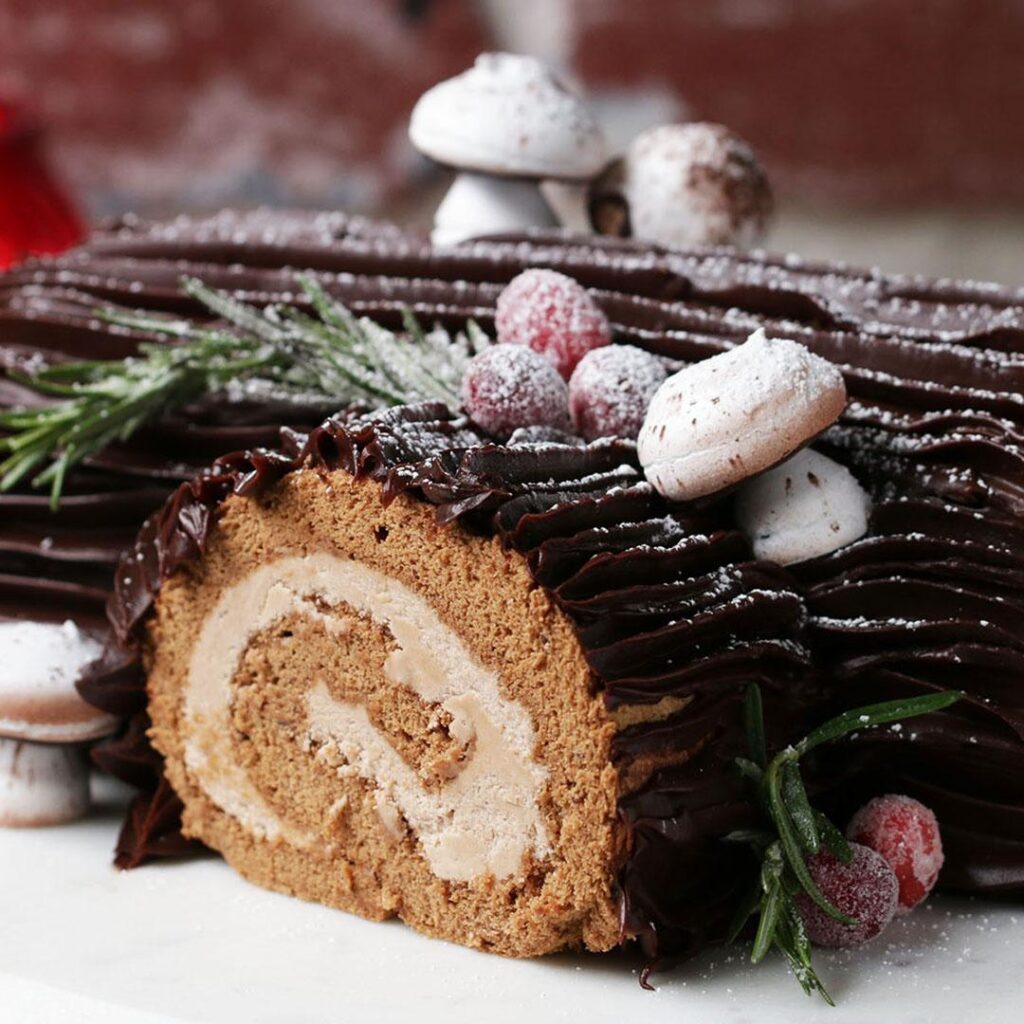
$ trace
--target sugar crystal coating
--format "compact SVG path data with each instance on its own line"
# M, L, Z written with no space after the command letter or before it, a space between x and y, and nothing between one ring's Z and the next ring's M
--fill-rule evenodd
M479 426L493 436L503 438L520 428L535 426L566 430L569 425L567 385L549 361L528 348L511 345L496 345L474 357L466 371L462 388L463 403L466 411Z
M571 376L569 384L570 411L576 431L588 441L601 437L613 436L635 439L643 423L651 398L667 377L665 366L656 356L637 347L626 345L611 345L592 350L584 355Z
M905 795L890 794L872 799L854 815L847 828L847 837L878 852L890 865L899 883L899 912L906 912L924 900L936 883L944 858L938 823L934 813L919 801Z
M860 945L877 936L892 920L896 910L899 888L892 870L881 855L856 843L850 843L853 859L847 865L829 853L822 852L807 858L807 866L815 883L831 904L855 920L856 924L846 925L827 914L804 893L798 893L795 898L809 938L814 944L832 949L844 949Z
M497 298L495 321L499 342L528 346L549 360L566 380L588 351L611 343L611 331L607 318L585 289L571 277L548 269L529 269L516 276Z
M807 864L812 878L826 897L837 909L855 920L856 924L849 926L829 916L804 893L796 894L795 900L811 941L817 945L829 948L848 948L860 945L877 936L890 922L896 911L898 900L898 883L893 871L881 855L865 846L851 842L852 860L846 865L826 851L807 858Z

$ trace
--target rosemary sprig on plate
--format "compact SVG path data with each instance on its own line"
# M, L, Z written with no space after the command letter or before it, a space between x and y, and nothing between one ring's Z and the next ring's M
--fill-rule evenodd
M735 941L752 915L759 917L750 960L758 964L774 946L787 958L795 976L807 994L819 993L831 1006L835 1004L812 967L811 948L794 896L802 892L828 915L845 924L855 923L828 900L811 877L805 858L825 850L845 864L851 860L851 851L841 831L809 802L800 771L800 758L817 747L859 730L945 709L963 697L957 690L868 705L845 712L823 724L796 743L767 758L760 689L752 684L746 692L744 716L749 758L736 758L737 766L750 785L764 817L764 828L732 832L726 840L748 844L760 859L760 872L736 911L728 941Z
M182 288L226 325L134 313L124 309L105 309L101 316L112 324L161 336L169 341L139 345L139 355L125 360L59 363L32 375L13 373L13 378L53 401L38 408L0 411L0 458L0 493L11 488L42 466L31 481L35 487L50 486L51 506L57 507L68 470L113 442L124 441L147 422L238 381L306 402L340 407L359 402L372 408L436 399L457 407L462 376L470 358L490 344L485 334L472 322L454 338L441 329L425 332L409 311L404 312L405 331L401 336L365 317L357 317L327 294L316 280L304 275L297 280L312 307L312 313L285 303L256 307L190 277L182 280Z

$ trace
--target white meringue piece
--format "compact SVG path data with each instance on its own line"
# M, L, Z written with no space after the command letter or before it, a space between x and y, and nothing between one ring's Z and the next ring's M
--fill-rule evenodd
M554 216L534 182L467 172L461 172L457 177L436 210L431 238L433 244L441 246L452 245L470 238L501 232L514 232L536 227L549 227L557 225Z
M0 625L0 736L44 742L81 742L111 733L117 727L117 719L87 704L78 694L75 685L87 665L99 657L103 648L99 640L70 620L60 623L25 620L5 620Z
M627 234L642 240L670 246L731 245L749 247L762 241L772 216L772 196L768 181L751 147L732 131L719 124L697 122L656 126L636 136L621 159L614 162L591 187L591 206L595 229L602 233Z
M88 810L90 800L88 766L81 748L76 746L42 744L0 737L0 827L37 827L62 823L79 818Z
M756 557L787 565L825 555L860 538L867 532L871 506L870 498L847 468L813 450L803 450L773 469L744 483L738 491L735 512L738 525L750 537Z
M664 497L678 501L695 499L730 487L782 461L836 420L845 406L846 392L839 368L790 339L771 339L759 328L744 344L701 362L686 367L668 379L654 395L638 438L638 456L647 478Z
M503 53L482 53L470 69L429 89L418 101L411 116L409 135L416 148L436 161L460 169L510 176L580 180L594 176L605 164L607 157L604 135L582 100L568 89L545 63L533 57Z

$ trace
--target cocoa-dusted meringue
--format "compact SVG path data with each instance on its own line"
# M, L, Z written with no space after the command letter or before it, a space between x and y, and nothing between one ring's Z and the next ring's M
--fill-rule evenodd
M755 556L787 565L828 554L857 540L867 532L871 505L870 498L847 468L813 450L803 450L773 469L746 482L739 490L736 501L737 524L750 536Z
M846 405L846 393L840 369L791 340L768 338L760 328L743 345L677 372L664 383L654 395L638 439L638 455L648 480L665 496L673 500L691 500L726 489L778 463L834 422Z
M83 701L74 687L83 670L101 654L101 644L69 619L62 623L0 619L0 826L50 825L82 816L89 805L89 770L83 744L115 731L119 720Z
M669 246L726 245L749 247L764 239L771 217L773 202L768 180L752 148L724 125L696 122L655 126L636 137L621 158L613 162L590 187L590 206L593 228L600 234L636 238Z

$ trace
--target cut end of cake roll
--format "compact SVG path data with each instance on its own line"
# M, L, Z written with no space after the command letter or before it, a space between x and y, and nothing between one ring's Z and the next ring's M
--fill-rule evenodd
M617 816L618 782L610 752L614 730L569 619L534 581L523 559L493 538L437 524L433 507L401 494L385 507L378 481L305 468L290 474L258 498L232 495L221 505L203 557L163 582L148 630L150 737L165 759L167 776L184 802L184 832L221 852L240 873L260 885L378 919L397 916L427 934L509 955L529 956L575 946L604 951L620 938L615 876L624 856L624 837Z

